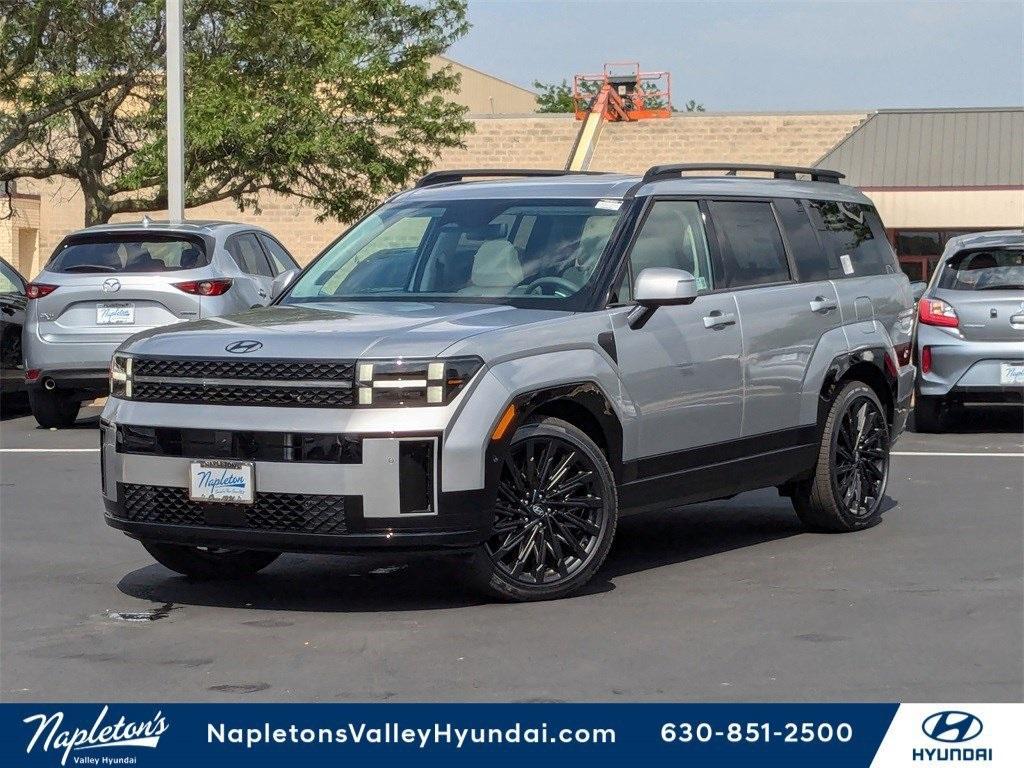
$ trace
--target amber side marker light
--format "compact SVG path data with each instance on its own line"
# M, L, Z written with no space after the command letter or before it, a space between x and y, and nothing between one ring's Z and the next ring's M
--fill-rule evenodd
M509 405L493 431L491 437L492 441L498 441L503 437L508 428L512 423L516 414L516 410L514 405Z

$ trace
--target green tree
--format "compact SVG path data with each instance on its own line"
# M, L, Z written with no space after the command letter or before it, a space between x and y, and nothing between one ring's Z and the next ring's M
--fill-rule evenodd
M448 68L432 68L429 61L467 31L464 0L185 0L186 205L193 206L231 198L241 210L256 208L261 190L299 197L325 216L351 221L430 166L440 149L459 146L471 126L464 118L465 109L445 97L458 87L458 76ZM13 179L63 177L80 182L86 200L86 224L105 222L114 214L160 210L167 206L164 78L164 0L24 0L4 4L0 21L0 185Z
M533 87L538 90L537 103L537 112L544 113L569 113L575 111L573 96L573 89L564 78L560 84L547 84L534 80Z

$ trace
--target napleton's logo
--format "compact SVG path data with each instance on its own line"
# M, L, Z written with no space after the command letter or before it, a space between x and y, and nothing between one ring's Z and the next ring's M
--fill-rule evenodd
M135 747L156 748L161 735L169 729L169 725L159 710L149 721L126 721L123 715L116 722L106 723L109 707L105 705L90 728L64 728L64 712L60 711L50 714L35 714L23 719L23 723L36 725L36 729L26 748L26 754L30 753L38 746L41 752L62 752L60 764L65 766L72 752L97 749Z

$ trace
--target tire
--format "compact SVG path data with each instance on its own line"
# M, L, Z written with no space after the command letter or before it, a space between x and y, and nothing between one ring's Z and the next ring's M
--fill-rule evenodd
M913 414L913 431L920 433L934 433L942 430L946 407L944 398L935 396L923 396L916 393Z
M65 428L73 426L77 418L81 406L80 402L71 395L58 389L50 390L31 388L28 394L30 408L33 416L39 425L44 428Z
M603 451L584 433L569 423L553 417L526 423L513 436L500 477L493 535L473 554L471 565L475 585L490 596L509 601L532 601L562 598L582 588L602 565L615 537L618 507L614 478Z
M870 387L860 381L850 381L842 388L832 403L824 427L816 466L812 478L797 485L791 501L802 522L809 528L820 531L845 532L863 529L876 524L881 518L881 509L888 477L891 439L883 405Z
M280 556L279 552L248 550L226 550L206 549L189 546L154 542L142 540L142 545L157 562L171 570L196 580L224 580L245 578L253 575L270 564Z

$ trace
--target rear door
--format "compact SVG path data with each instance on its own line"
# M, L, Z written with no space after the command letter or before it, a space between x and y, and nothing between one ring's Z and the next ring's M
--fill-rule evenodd
M1024 341L1024 246L966 249L951 256L943 265L932 295L950 304L958 314L960 331L966 340L1001 342Z
M237 280L240 295L248 308L269 305L274 272L269 261L254 232L244 232L230 236L227 241L226 248L243 274Z
M725 286L734 291L742 326L745 387L742 436L782 433L800 427L800 410L803 382L812 355L822 335L838 325L837 297L827 280L797 281L797 271L787 248L775 202L766 199L720 200L711 201L709 205L719 242ZM788 220L797 216L789 201L778 201Z
M70 237L60 245L36 282L58 286L54 291L32 302L39 334L47 342L115 342L141 330L199 317L199 297L180 290L174 284L206 276L208 260L205 241L182 236L145 233L120 233Z

